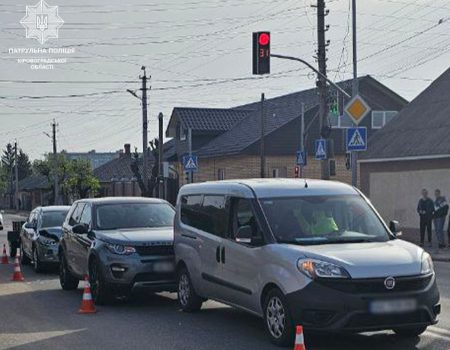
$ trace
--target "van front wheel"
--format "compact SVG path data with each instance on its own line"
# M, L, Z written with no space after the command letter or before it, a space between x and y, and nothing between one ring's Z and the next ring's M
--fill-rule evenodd
M196 293L192 284L190 276L188 270L184 267L178 272L178 300L182 310L186 312L194 312L200 310L202 305L203 301Z
M267 293L264 305L264 322L266 330L272 342L279 346L285 346L292 345L294 337L294 328L292 319L285 296L283 294L279 289L274 288Z

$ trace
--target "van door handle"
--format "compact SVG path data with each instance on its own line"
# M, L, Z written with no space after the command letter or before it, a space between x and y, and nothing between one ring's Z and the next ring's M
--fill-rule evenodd
M220 253L220 247L219 245L216 249L216 260L219 264L221 260Z
M222 247L221 258L222 263L225 264L225 247Z

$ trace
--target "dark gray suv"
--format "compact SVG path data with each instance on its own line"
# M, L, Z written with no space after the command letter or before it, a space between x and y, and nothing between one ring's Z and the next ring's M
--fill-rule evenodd
M80 280L88 274L94 301L99 304L108 303L116 297L128 297L134 285L149 287L154 291L173 291L175 287L173 242L173 220L175 212L172 206L164 200L149 198L116 198L87 199L76 201L72 206L63 225L63 235L60 246L60 284L64 290L76 289Z

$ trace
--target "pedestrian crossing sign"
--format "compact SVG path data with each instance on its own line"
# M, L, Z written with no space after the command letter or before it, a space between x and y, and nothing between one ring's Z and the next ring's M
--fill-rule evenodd
M352 128L348 128L347 130L346 139L347 151L366 151L367 149L367 128L365 127L354 127Z
M296 154L296 164L300 166L306 166L307 164L307 158L306 151L299 150Z
M183 167L186 172L194 172L198 171L198 157L193 155L186 155L188 156L183 156Z
M327 159L327 153L326 148L327 150L326 140L324 139L318 139L316 140L315 141L315 159L318 160L323 160Z

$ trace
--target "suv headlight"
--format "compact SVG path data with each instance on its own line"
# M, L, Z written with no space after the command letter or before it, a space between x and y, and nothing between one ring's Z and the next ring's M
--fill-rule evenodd
M107 247L109 251L115 254L122 255L128 255L132 254L136 252L136 250L134 247L121 245L119 244L114 244L106 243L106 247Z
M431 257L429 253L424 252L422 255L421 270L421 274L427 274L434 273L434 267L433 262Z
M313 259L301 259L297 261L297 266L300 272L301 272L311 279L322 278L350 278L349 273L343 268L335 264L319 260Z

